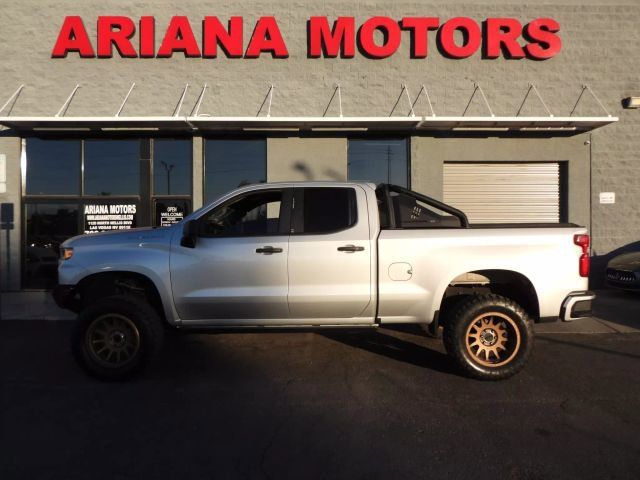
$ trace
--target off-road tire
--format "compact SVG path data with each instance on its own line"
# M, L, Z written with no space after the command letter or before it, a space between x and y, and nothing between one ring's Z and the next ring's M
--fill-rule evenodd
M531 320L523 309L515 302L507 298L493 294L473 295L457 306L444 324L443 339L446 351L463 373L470 377L482 380L500 380L508 378L516 374L524 367L532 350L534 337ZM491 345L493 338L498 340ZM499 353L492 353L494 349Z
M126 379L139 372L157 356L163 344L164 328L162 321L156 311L142 299L126 295L117 295L100 299L80 312L71 340L72 351L76 360L87 373L101 380L117 381ZM111 357L115 360L111 364L97 353L107 342L114 353ZM126 361L116 362L115 357L119 358L128 354ZM113 344L113 338L122 342L122 345ZM111 334L109 338L102 334L106 330Z

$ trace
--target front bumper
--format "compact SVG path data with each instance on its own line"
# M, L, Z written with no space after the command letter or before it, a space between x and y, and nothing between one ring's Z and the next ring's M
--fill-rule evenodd
M579 292L571 292L565 299L562 305L560 313L560 318L564 321L571 321L591 316L592 314L592 303L596 296L594 292L588 291L583 291Z
M52 295L55 302L59 307L65 309L70 310L77 313L80 309L80 300L77 298L75 286L71 285L58 285L52 290Z

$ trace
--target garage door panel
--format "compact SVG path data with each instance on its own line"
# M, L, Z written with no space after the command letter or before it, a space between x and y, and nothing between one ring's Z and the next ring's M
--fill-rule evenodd
M471 223L528 223L533 222L556 223L560 221L560 166L558 162L548 163L467 163L462 162L444 163L443 191L445 202L464 211L468 216Z

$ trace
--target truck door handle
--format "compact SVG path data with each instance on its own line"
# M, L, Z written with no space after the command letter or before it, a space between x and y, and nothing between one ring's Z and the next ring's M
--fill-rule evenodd
M364 247L360 246L348 245L344 246L342 246L337 248L338 251L351 253L354 252L360 251L364 251Z
M264 246L264 247L256 249L256 253L269 255L275 253L282 253L284 249L280 248L276 248L271 246Z

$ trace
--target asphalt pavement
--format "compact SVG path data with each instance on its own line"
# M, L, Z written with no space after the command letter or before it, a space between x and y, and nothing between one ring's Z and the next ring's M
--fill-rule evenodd
M504 382L480 382L460 376L444 353L440 342L410 329L355 332L187 335L170 338L160 360L146 373L127 383L102 383L87 377L74 363L67 343L72 322L5 321L0 322L0 479L132 479L321 478L370 479L463 478L522 479L555 478L640 478L640 335L635 333L539 333L530 363L523 372Z

